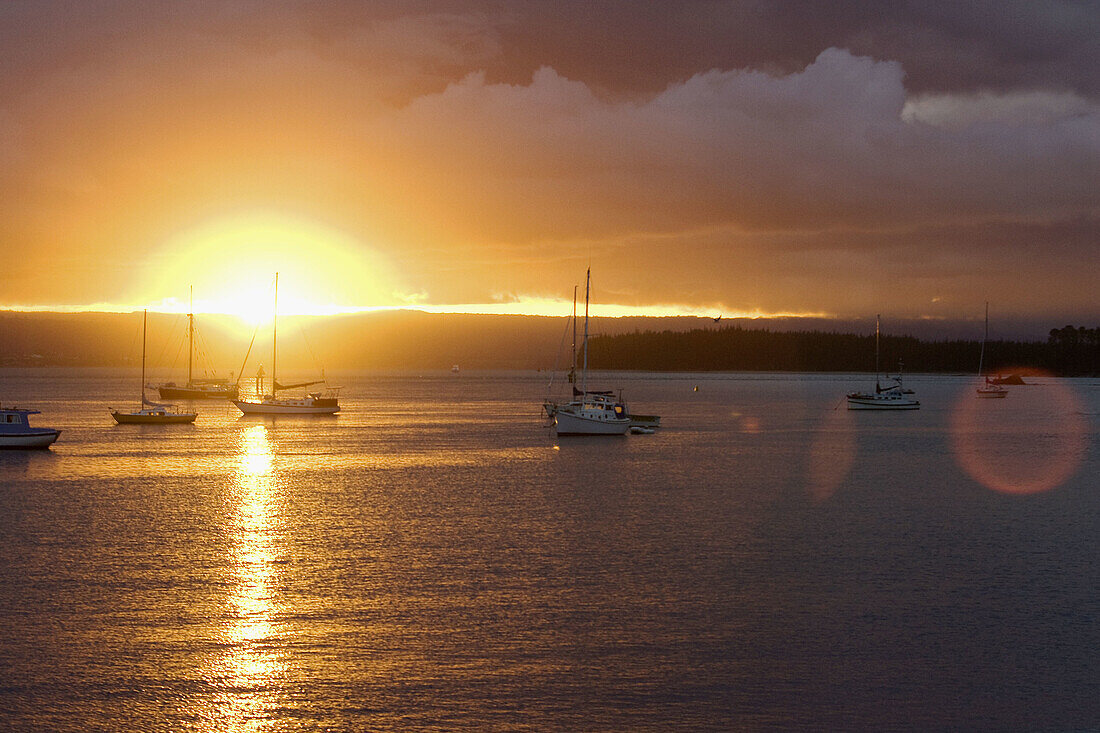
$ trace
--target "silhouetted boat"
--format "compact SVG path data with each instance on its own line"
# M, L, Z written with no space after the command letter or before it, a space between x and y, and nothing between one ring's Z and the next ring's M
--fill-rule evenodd
M880 327L880 316L876 316L875 352L876 379L874 392L852 392L847 395L848 410L912 410L919 409L920 402L910 397L913 392L903 387L901 370L899 362L899 375L889 384L883 385L880 378L879 353Z
M1008 390L999 383L991 380L989 377L984 377L984 383L975 390L978 397L987 399L994 398L1003 398L1007 396ZM988 337L988 301L985 307L985 328L981 348L979 363L978 375L979 379L983 379L983 366L985 345Z
M28 415L40 414L40 411L15 407L4 408L0 406L0 449L46 449L59 438L61 431L56 429L30 427Z
M271 380L271 393L251 400L233 399L234 404L245 414L260 414L275 415L280 414L305 415L334 414L340 410L335 388L329 390L329 395L323 396L319 393L309 393L302 397L294 398L278 398L277 391L323 383L324 379L288 385L278 384L276 373L277 341L277 296L278 272L275 276L275 293L273 317L273 334ZM262 392L262 376L257 376L257 391Z
M574 400L565 404L548 406L544 402L544 408L552 415L558 436L577 435L624 435L632 427L623 402L614 399L609 392L591 392L587 391L588 315L590 268L586 274L585 324L583 350L582 386L578 393L574 385Z
M169 382L156 386L161 399L235 399L238 395L238 385L230 380L222 378L201 378L197 379L193 377L194 346L195 325L193 311L188 316L188 362L187 383L182 386Z
M613 391L595 391L576 388L577 376L576 317L577 290L575 286L573 304L573 313L570 321L573 332L573 336L571 344L571 366L566 380L571 386L571 390L574 401L586 397L592 398L595 404L602 404L606 402L620 405L630 421L630 428L641 428L630 432L641 433L650 433L660 426L660 416L654 415L641 415L629 413L628 407L620 394L617 399L612 399ZM543 403L543 408L548 418L555 419L558 411L562 405L548 396ZM585 361L586 357L587 335L585 335ZM588 294L586 281L586 312ZM587 312L586 314L586 330L587 334ZM551 381L551 388L553 381L553 375Z
M152 402L146 398L145 389L146 334L147 326L147 309L143 314L142 378L141 379L141 406L138 411L126 413L111 409L111 415L118 424L178 424L193 423L197 417L197 412L180 412L171 405Z

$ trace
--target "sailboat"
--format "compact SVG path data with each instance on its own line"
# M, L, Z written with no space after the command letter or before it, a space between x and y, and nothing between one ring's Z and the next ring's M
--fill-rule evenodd
M979 398L1003 398L1007 396L1008 390L1000 384L994 382L985 376L984 383L977 388L976 393ZM988 338L988 302L986 302L985 309L985 326L980 355L978 374L979 379L983 379L983 368L985 344Z
M559 436L576 435L624 435L631 429L631 421L623 403L613 398L610 392L590 392L587 388L588 364L588 320L590 281L590 267L586 275L585 323L583 346L583 361L581 377L581 390L577 390L574 383L574 400L562 405L555 405L553 411L554 425Z
M275 293L273 317L273 334L271 372L271 393L251 400L233 399L234 404L245 414L275 415L279 414L306 415L335 414L340 408L334 388L324 397L319 393L309 393L301 397L291 398L281 398L277 396L278 390L306 387L324 382L319 380L287 385L278 384L276 373L277 341L277 303L278 273L275 273ZM257 393L262 393L262 376L257 376Z
M161 399L235 399L238 395L238 385L226 379L206 378L195 379L193 373L195 324L194 326L194 312L188 312L188 362L187 383L183 386L179 386L172 382L165 383L157 387Z
M880 332L880 316L876 316L875 349L875 362L876 372L875 389L874 393L860 392L852 392L847 395L848 410L912 410L919 409L920 402L910 396L914 393L903 386L901 372L890 384L882 385L879 358Z
M141 407L135 412L122 412L112 409L111 414L115 421L120 424L182 424L193 423L197 417L197 412L179 412L172 405L153 402L146 398L145 389L145 374L147 319L147 309L143 313L142 375L141 380Z
M577 286L574 287L573 310L570 322L572 327L571 356L571 365L567 378L574 400L586 396L603 401L611 401L621 405L630 420L630 432L643 434L652 433L660 426L660 415L643 415L630 413L620 394L617 400L611 400L612 391L594 391L577 388L577 353L576 342L577 302ZM543 403L543 407L549 419L554 419L559 408L559 403L548 396ZM587 283L586 285L586 333L587 329ZM548 388L548 393L553 386L553 375ZM584 348L587 349L587 335Z

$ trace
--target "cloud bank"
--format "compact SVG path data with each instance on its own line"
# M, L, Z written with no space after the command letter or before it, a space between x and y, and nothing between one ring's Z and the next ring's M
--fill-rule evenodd
M807 312L852 316L881 311L932 318L976 313L988 298L1007 311L1084 319L1099 317L1090 270L1096 262L1100 118L1095 57L1086 52L1098 22L1088 3L923 4L918 8L858 2L831 9L820 3L501 3L470 0L450 3L221 3L214 6L26 3L0 8L0 60L9 71L0 81L0 242L8 258L0 282L7 303L100 303L114 283L127 283L125 296L153 302L183 295L141 291L136 274L173 255L186 233L258 209L316 221L390 264L394 304L413 291L427 305L492 303L494 294L561 301L591 263L602 302L772 313Z

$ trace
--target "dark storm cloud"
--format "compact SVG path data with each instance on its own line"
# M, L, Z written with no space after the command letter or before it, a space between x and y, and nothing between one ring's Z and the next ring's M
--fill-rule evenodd
M661 0L491 0L340 2L307 2L235 0L221 3L152 3L148 2L9 2L0 9L0 56L8 69L55 68L94 58L122 57L141 44L156 47L161 55L181 54L221 37L256 51L303 44L368 63L406 52L405 71L425 85L446 83L472 70L485 69L490 81L524 82L542 65L608 93L656 92L708 69L754 68L787 74L805 67L825 48L834 47L879 59L897 61L905 68L911 93L1042 88L1066 90L1092 97L1099 95L1100 2L1053 0L926 0L922 2L786 0L782 2L695 0L668 2ZM17 72L0 81L5 89L30 80Z
M565 75L610 90L657 90L707 69L758 68L787 74L807 66L826 47L846 48L856 54L898 61L906 69L908 86L912 92L994 90L1025 87L1066 89L1094 97L1100 93L1100 76L1097 72L1100 7L1099 3L1018 0L894 2L871 0L844 2L797 1L777 2L510 2L503 5L503 59L491 71L518 74L545 64Z

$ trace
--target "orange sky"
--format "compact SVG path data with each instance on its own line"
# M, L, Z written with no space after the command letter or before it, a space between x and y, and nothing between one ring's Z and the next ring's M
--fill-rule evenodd
M641 9L629 18L636 42L617 41L615 62L568 40L574 6L494 3L347 4L226 2L204 10L169 5L26 3L0 8L0 246L0 307L124 308L146 305L184 309L192 285L197 309L251 313L262 307L273 272L280 270L283 312L338 312L363 308L413 306L446 311L565 313L587 265L593 268L594 299L606 313L795 314L953 318L976 317L987 299L1003 314L1094 320L1100 128L1096 91L1053 63L1003 62L960 89L952 84L951 67L929 68L927 58L953 27L927 26L925 54L900 39L861 49L853 39L876 37L837 18L835 36L788 25L806 41L794 51L764 45L754 57L701 56L691 43L709 44L700 20ZM647 77L631 76L629 55L655 60ZM748 18L781 34L783 17ZM604 23L622 21L610 2Z

